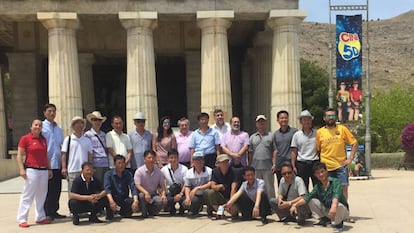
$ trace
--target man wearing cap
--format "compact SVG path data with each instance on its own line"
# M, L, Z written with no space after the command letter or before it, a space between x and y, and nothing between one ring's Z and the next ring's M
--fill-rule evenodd
M152 149L152 133L145 129L145 124L146 120L145 116L143 112L137 112L133 118L136 129L128 133L132 147L133 156L131 159L131 165L132 175L135 171L140 166L144 165L144 152Z
M240 130L240 121L239 117L232 117L230 121L231 130L223 135L221 145L223 152L230 156L230 164L235 167L241 167L247 165L247 153L249 145L249 135L245 132Z
M282 178L280 170L281 170L281 164L286 161L291 161L291 144L292 138L294 133L296 133L297 129L289 126L289 114L286 110L282 110L277 113L277 121L281 127L274 132L273 136L274 152L276 160L273 164L272 171L276 172L278 184L279 184L281 178Z
M51 179L49 179L48 184L48 188L47 195L44 206L46 215L51 219L60 218L65 218L66 216L58 213L60 195L61 193L62 177L61 148L64 138L62 130L56 122L54 121L56 116L56 105L49 103L44 105L43 112L45 119L42 123L42 136L46 138L47 144L47 148L48 156L53 175Z
M190 125L190 121L186 118L184 117L179 120L178 123L179 128L179 132L175 133L175 137L177 142L177 147L179 158L179 162L189 168L191 164L191 160L190 149L189 147L192 135L193 132L189 130Z
M106 144L109 154L114 158L117 154L121 155L125 157L126 169L131 172L130 170L131 166L130 162L132 153L132 147L130 139L128 135L123 132L123 128L124 126L122 118L119 116L114 116L111 121L111 125L114 129L106 134ZM114 163L110 159L110 167L112 168Z
M236 176L233 170L229 165L229 156L226 154L221 154L217 157L216 166L212 171L211 184L211 189L208 190L208 199L213 209L217 211L219 205L225 204L230 198L233 195L237 192L238 185L238 181ZM237 215L237 209L235 206L229 210L233 216Z
M62 175L66 176L68 181L68 190L71 190L72 184L75 178L81 174L82 168L82 164L85 162L92 162L92 146L91 142L88 138L84 136L84 130L86 126L86 120L79 116L75 116L71 122L71 128L73 133L64 139L62 146Z
M256 118L256 124L257 132L251 135L249 141L249 152L248 157L249 165L255 168L255 175L256 177L264 180L269 198L275 198L274 180L273 169L272 165L276 162L274 151L273 138L272 134L266 130L267 122L267 118L263 115L258 115Z
M91 125L91 129L85 132L85 136L91 140L92 145L92 149L93 163L95 171L94 172L94 176L101 182L103 182L104 175L107 170L108 172L109 166L109 160L107 155L106 144L106 135L101 129L102 124L106 121L106 117L101 115L100 111L94 111L87 115L87 119Z
M319 155L316 149L316 131L313 127L312 123L313 117L308 110L305 110L300 113L299 119L302 126L302 130L298 130L293 136L291 144L291 162L294 171L298 176L302 178L305 184L307 190L309 190L309 179L312 179L313 186L315 186L317 181L313 174L312 170L313 164L319 160Z
M201 112L197 117L200 128L195 131L192 135L190 143L190 154L193 155L195 151L200 152L204 155L205 165L211 168L214 168L217 155L220 154L220 136L218 132L212 128L208 126L209 116L207 113Z
M229 123L225 122L224 119L224 113L222 109L215 109L214 111L215 125L214 123L211 127L217 131L221 137L225 134L230 131L231 128Z
M211 184L210 180L211 180L212 169L208 166L204 166L204 155L198 151L193 154L192 159L193 167L188 170L184 178L185 194L184 207L190 211L190 216L194 217L198 215L201 207L205 203L207 206L208 217L212 217L212 209L208 201L208 194L207 190L210 188Z

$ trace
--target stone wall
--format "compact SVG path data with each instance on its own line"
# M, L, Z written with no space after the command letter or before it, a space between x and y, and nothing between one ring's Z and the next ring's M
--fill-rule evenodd
M12 155L11 158L12 159L0 159L0 181L2 181L8 179L13 178L19 175L19 171L17 162L16 157L16 155Z

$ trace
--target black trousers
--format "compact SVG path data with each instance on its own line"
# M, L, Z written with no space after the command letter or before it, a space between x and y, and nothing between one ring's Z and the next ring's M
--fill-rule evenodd
M204 156L205 166L207 166L213 169L214 169L216 165L215 166L217 154L215 153L213 154L205 154Z
M133 202L133 199L128 197L126 198L121 197L117 197L113 196L113 198L117 205L120 206L120 215L123 217L129 217L132 215L132 211L131 206ZM107 212L107 216L110 218L112 218L114 214L111 208L107 208L106 210Z
M240 197L236 202L240 211L242 214L242 219L244 220L248 220L252 219L252 215L254 206L255 206L255 202L250 199L244 191L243 193ZM270 204L266 193L262 192L261 196L261 200L259 206L259 217L264 218L272 213Z
M309 189L309 179L313 180L312 181L313 186L315 186L318 181L316 178L317 177L314 177L312 169L313 168L313 164L317 162L318 161L308 161L304 162L300 161L296 161L297 175L302 178L304 182L307 189L308 191Z
M60 206L59 205L59 201L61 193L62 182L62 178L61 169L53 169L52 171L53 175L52 179L48 179L48 190L46 199L44 205L46 216L52 216L56 214Z
M81 213L85 213L90 212L92 217L95 217L98 212L102 210L105 206L108 210L109 202L108 204L108 200L106 197L102 197L97 203L92 203L88 201L83 201L72 199L69 200L69 208L70 210L75 216Z

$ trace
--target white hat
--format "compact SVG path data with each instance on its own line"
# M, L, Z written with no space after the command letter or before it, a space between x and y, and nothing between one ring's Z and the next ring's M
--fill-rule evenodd
M76 116L72 118L70 127L73 129L73 126L76 122L81 121L84 125L83 130L85 129L86 125L86 120L83 118L79 116Z
M133 120L146 120L146 119L143 112L138 112L134 115Z
M267 120L267 118L263 115L258 115L256 118L255 122L256 120L256 122L262 119L263 120Z
M311 119L315 119L314 118L308 110L303 110L300 114L298 118L299 120L303 117L310 117Z
M198 151L194 153L192 157L193 160L195 160L199 158L205 159L204 158L204 154L200 151Z
M98 111L93 111L93 112L88 114L86 117L89 122L92 122L92 119L96 119L94 118L102 120L102 123L106 121L107 119L107 117L100 115L102 114Z

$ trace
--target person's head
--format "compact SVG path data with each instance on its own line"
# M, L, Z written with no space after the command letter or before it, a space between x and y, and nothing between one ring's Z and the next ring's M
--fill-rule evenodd
M359 81L358 80L354 80L352 84L352 86L354 89L358 89L359 83Z
M293 170L293 168L290 162L286 161L282 163L281 168L281 174L284 178L286 182L290 183L293 179L294 175Z
M51 103L48 103L43 106L43 113L45 118L50 122L54 122L54 120L56 116L56 107L55 105Z
M217 125L224 125L224 112L220 109L215 109L214 111L214 115L215 121Z
M235 131L236 132L240 130L240 121L239 117L235 116L233 116L230 120L230 124L232 131Z
M168 152L168 161L171 165L175 166L178 165L179 161L179 157L178 152L176 149L170 149Z
M134 126L135 125L137 130L141 131L145 129L145 124L146 120L144 115L145 114L141 112L137 112L134 116L133 118L134 122Z
M254 182L255 178L255 171L254 167L250 166L246 166L242 168L242 175L244 179L245 180L250 184Z
M123 121L121 117L117 115L115 116L113 116L111 120L111 125L115 132L119 134L121 134L124 126L123 125Z
M256 118L256 126L257 130L261 132L266 130L267 122L267 118L263 115L258 115Z
M114 158L114 166L117 172L121 172L125 170L126 163L125 162L125 157L122 157L124 156L117 154Z
M157 140L160 141L164 136L164 132L165 132L169 135L171 135L173 132L171 128L171 119L167 116L162 118L161 119L159 125L157 129L158 135Z
M81 134L85 128L86 126L86 120L79 116L75 116L71 121L71 128L75 134Z
M144 152L144 163L148 169L152 169L153 168L156 161L156 155L154 151L152 150L148 150Z
M32 134L37 137L41 134L42 128L42 121L38 119L36 119L32 121L30 129Z
M345 82L341 82L339 86L340 88L340 90L345 90L346 86L346 83Z
M208 127L209 117L208 113L202 112L197 116L197 118L200 128L203 128Z
M94 172L94 168L93 163L89 162L84 162L81 166L82 171L81 171L85 179L89 181L93 176Z
M99 111L93 111L93 112L88 114L86 118L90 123L91 124L93 129L100 129L103 123L104 122L105 122L107 118L103 116L102 115Z
M335 109L331 108L329 108L325 110L325 113L323 119L327 127L334 127L336 125L336 121L337 117Z
M227 154L221 154L217 156L216 161L216 165L218 168L222 173L226 173L228 171L229 167L229 158Z
M315 162L312 168L312 170L314 175L318 180L322 182L327 180L328 178L328 172L325 163L319 162Z
M305 110L301 112L299 118L301 124L304 129L311 129L312 127L312 122L314 117L311 114L308 110Z
M204 165L204 154L202 152L198 151L193 154L192 159L195 170L200 171L203 169Z
M181 118L178 122L178 125L181 133L184 134L186 134L189 130L190 125L190 121L186 118L185 117Z
M289 114L286 110L282 110L277 113L277 122L279 123L280 127L283 127L288 126L289 122Z

